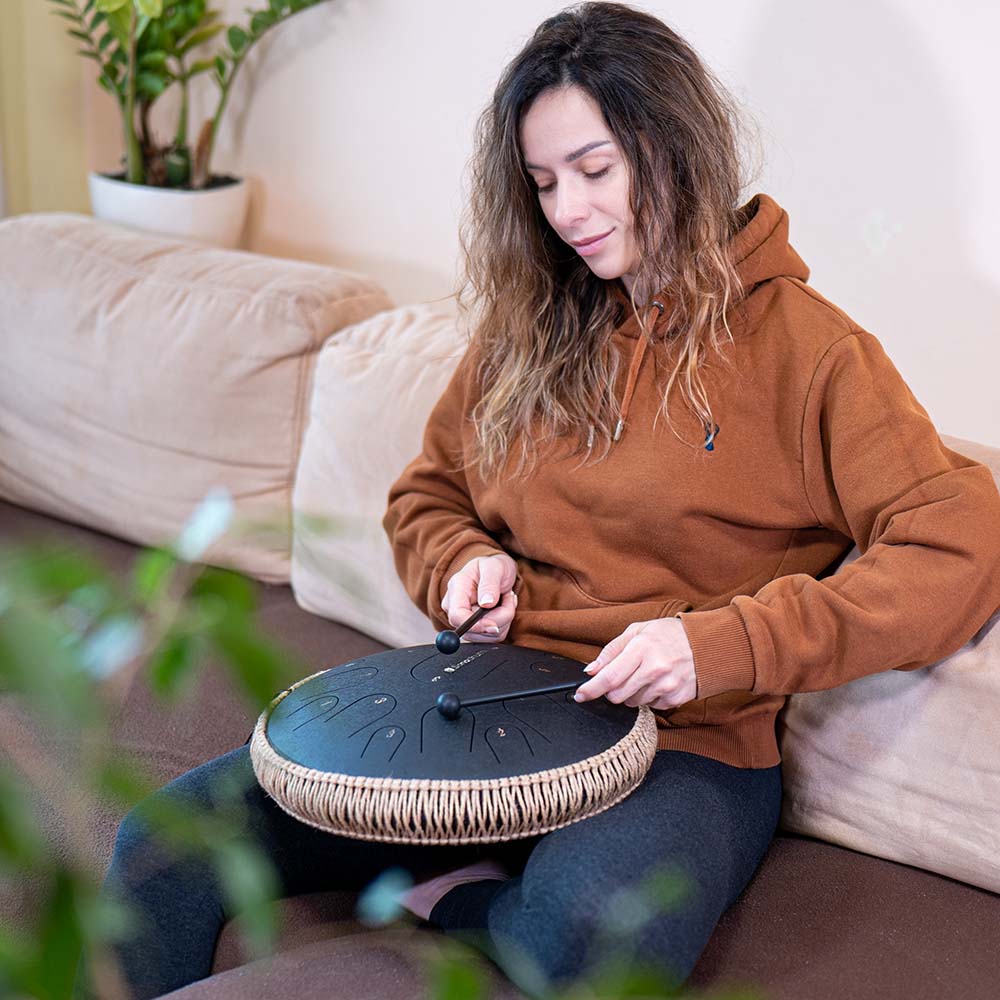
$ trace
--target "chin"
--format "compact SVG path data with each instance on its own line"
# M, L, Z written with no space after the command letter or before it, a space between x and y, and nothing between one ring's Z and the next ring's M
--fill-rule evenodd
M593 273L597 276L607 281L612 281L617 279L627 272L625 268L614 263L604 262L592 262L587 261L588 265Z

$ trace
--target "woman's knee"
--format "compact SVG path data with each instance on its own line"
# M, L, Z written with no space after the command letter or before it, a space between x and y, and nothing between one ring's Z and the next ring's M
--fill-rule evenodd
M677 866L667 866L636 874L635 879L612 890L591 891L593 885L584 875L547 881L523 877L505 885L490 907L489 931L506 970L522 986L538 981L549 987L563 987L583 978L641 968L658 977L664 988L679 986L689 975L711 935L723 907L718 891L709 891Z

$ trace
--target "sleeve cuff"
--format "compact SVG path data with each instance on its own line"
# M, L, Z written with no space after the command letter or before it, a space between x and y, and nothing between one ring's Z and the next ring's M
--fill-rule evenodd
M735 605L729 605L715 610L679 614L693 653L697 684L697 698L702 699L731 691L751 691L756 677L752 647L743 619Z

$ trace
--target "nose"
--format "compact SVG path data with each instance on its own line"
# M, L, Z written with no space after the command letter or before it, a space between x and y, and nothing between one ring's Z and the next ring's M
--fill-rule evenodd
M557 185L553 221L555 226L561 230L571 230L589 216L589 207L583 192L578 185L569 180Z

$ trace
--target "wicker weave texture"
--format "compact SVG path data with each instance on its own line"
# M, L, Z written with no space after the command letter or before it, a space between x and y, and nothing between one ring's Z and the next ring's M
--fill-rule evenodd
M357 839L406 844L459 844L494 843L542 834L600 813L623 799L642 781L656 753L657 729L652 711L640 707L634 727L621 740L603 752L573 764L518 776L480 780L444 780L362 777L316 770L287 760L275 751L266 737L267 721L274 706L295 687L277 698L259 717L250 744L251 760L260 785L282 809L299 820L324 831Z

